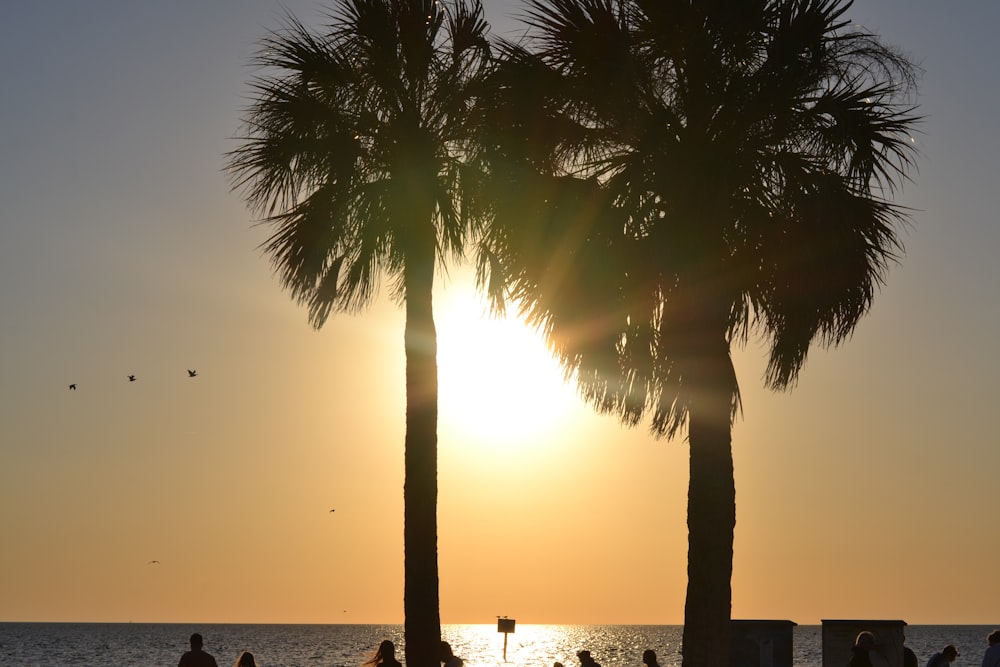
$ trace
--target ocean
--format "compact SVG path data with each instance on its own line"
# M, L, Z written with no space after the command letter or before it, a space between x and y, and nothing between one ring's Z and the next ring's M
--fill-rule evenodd
M241 652L249 649L255 656L259 667L359 667L384 637L403 647L402 625L292 625L93 623L0 623L0 667L174 667L186 649L191 632L203 634L206 651L214 655L220 667L232 666ZM662 667L680 667L681 626L631 625L516 625L514 633L507 635L506 663L504 659L504 634L498 633L496 625L443 625L442 634L468 667L550 667L557 661L568 667L577 667L576 651L586 648L603 667L640 667L643 649L654 649ZM911 625L905 628L906 644L916 652L921 666L947 643L956 644L961 654L951 667L980 667L990 626ZM793 667L822 667L821 626L802 625L793 629ZM405 653L398 648L396 656L405 662Z

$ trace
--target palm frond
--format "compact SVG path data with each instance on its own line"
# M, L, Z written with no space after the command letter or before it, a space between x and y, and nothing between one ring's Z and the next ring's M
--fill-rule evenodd
M497 225L480 257L480 279L499 289L537 323L589 402L633 425L649 413L654 432L672 437L683 428L699 391L697 363L703 332L716 331L732 344L760 334L771 346L767 385L780 389L794 383L812 344L836 345L848 338L902 251L898 231L907 216L888 199L915 164L911 135L919 119L911 102L917 70L906 58L848 19L849 0L764 0L694 3L683 0L529 0L525 14L529 34L522 44L503 44L494 84L485 158L495 183ZM601 197L580 197L556 186L564 177L593 182ZM734 375L718 381L727 384L734 416L739 408L739 388Z
M442 262L462 255L467 240L488 213L473 191L481 188L466 161L469 132L468 109L484 89L482 81L491 65L486 23L479 0L450 2L386 0L342 0L327 14L328 25L316 32L287 14L281 27L264 38L253 63L257 73L251 83L252 97L244 116L239 146L226 155L233 188L241 191L251 209L275 230L262 246L293 298L308 307L312 325L321 327L331 312L361 309L376 295L381 277L390 279L394 299L406 299L403 279L409 262ZM429 245L432 254L425 256L417 248Z

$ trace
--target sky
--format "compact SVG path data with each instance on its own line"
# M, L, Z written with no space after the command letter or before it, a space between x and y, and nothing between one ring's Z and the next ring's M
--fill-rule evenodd
M249 96L250 56L286 10L315 25L324 6L312 0L181 0L165 2L47 0L9 4L0 30L0 621L399 623L403 621L403 316L386 296L362 314L335 316L318 332L282 290L259 246L265 237L222 171ZM744 410L733 430L737 497L732 616L813 624L837 618L901 619L911 624L996 624L1000 584L997 574L1000 455L997 432L1000 228L997 224L1000 91L995 28L1000 22L1000 3L974 0L858 0L848 15L912 57L922 68L918 170L896 200L913 211L903 238L906 251L851 340L834 350L813 349L795 390L778 394L762 389L765 353L757 342L735 352ZM439 278L435 299L440 351L439 540L441 618L444 623L490 623L501 614L523 623L682 623L686 583L687 443L654 439L643 425L631 430L581 404L535 335L518 323L487 318L466 267ZM496 34L516 35L518 0L486 0Z

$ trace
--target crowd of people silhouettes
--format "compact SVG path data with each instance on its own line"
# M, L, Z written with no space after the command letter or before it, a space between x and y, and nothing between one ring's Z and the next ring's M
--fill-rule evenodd
M204 650L204 642L201 633L195 633L190 636L190 649L181 656L178 667L218 667L215 658ZM392 640L384 639L378 645L372 655L361 663L361 667L403 667L395 654L396 649ZM454 654L452 647L446 640L440 643L440 662L442 667L464 667L464 661ZM234 667L259 667L252 652L242 651L236 661ZM581 650L577 654L581 667L602 667L594 659L588 650ZM641 654L644 667L659 667L654 650L648 649ZM553 667L563 667L562 663L556 661Z
M862 631L857 635L851 648L851 656L846 667L890 667L891 663L884 654L875 634L869 631ZM203 637L198 632L190 635L190 649L181 656L178 667L218 667L215 658L203 650ZM361 667L404 667L395 655L396 647L391 640L383 639L370 657L361 663ZM1000 630L995 630L987 636L988 646L984 654L981 667L1000 667ZM959 655L958 647L948 643L942 650L932 654L925 667L949 667ZM440 662L443 667L464 667L464 661L454 653L450 644L443 640L440 645ZM917 655L905 645L902 649L902 667L920 667ZM581 667L601 667L588 650L581 650L576 654ZM254 655L248 651L243 651L236 660L235 667L258 667ZM641 660L644 667L660 667L655 650L647 649L642 654ZM564 667L561 662L555 662L552 667Z
M881 647L874 633L867 631L862 631L856 637L851 650L851 657L847 667L885 667L891 664L882 652ZM988 646L983 656L981 667L1000 667L1000 630L994 630L987 637ZM949 667L960 655L958 648L953 644L947 644L939 651L934 653L926 663L926 667ZM919 660L913 650L906 646L902 646L902 667L919 667Z

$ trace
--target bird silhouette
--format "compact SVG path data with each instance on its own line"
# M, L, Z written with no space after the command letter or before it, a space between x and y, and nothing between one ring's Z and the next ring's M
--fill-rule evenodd
M335 512L335 509L330 509L329 512Z
M147 563L149 564L160 564L160 561L156 560L152 560Z
M188 369L187 371L189 378L193 378L197 376L197 371Z
M77 389L77 385L74 383L68 385L70 390L75 390Z
M128 375L128 379L131 383L132 382L136 381L136 376L134 375Z

